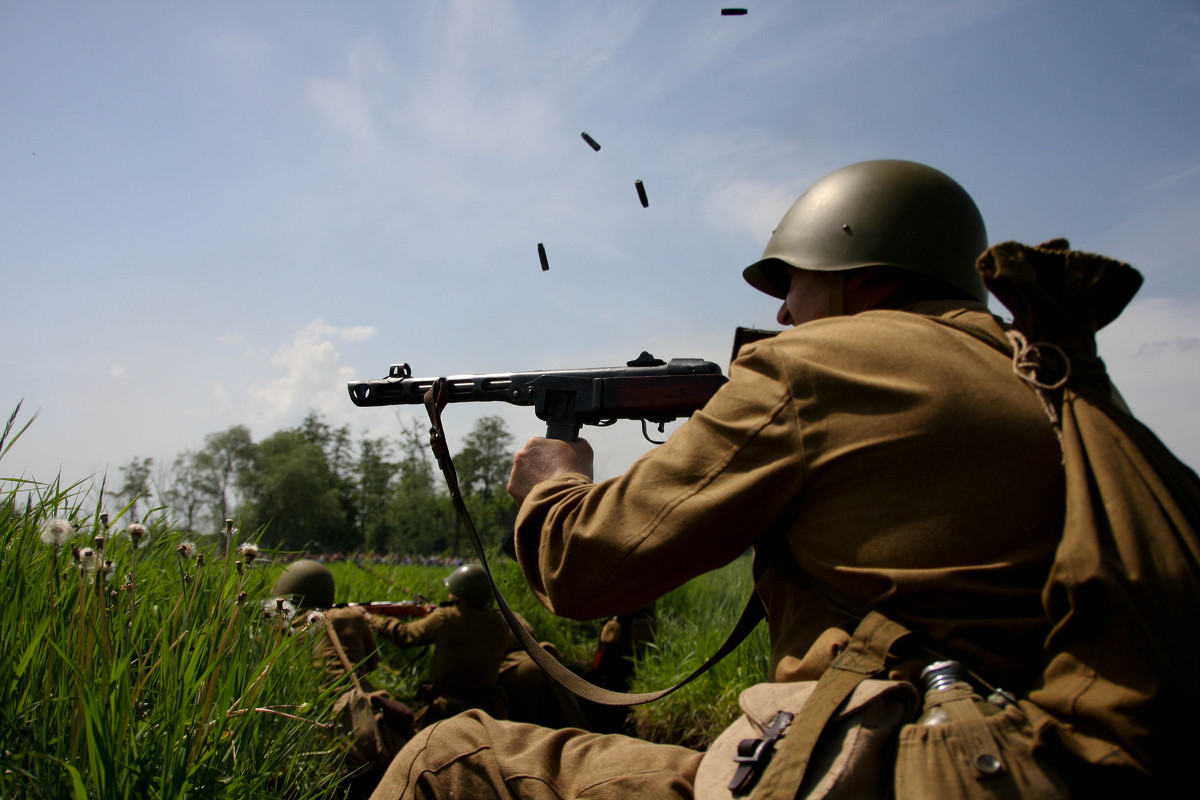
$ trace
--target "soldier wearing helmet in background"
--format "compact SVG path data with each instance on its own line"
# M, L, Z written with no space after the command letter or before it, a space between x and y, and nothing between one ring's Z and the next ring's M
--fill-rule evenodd
M919 631L941 651L1018 694L1035 679L1047 626L1039 597L1062 527L1064 489L1058 442L1036 395L1013 376L1009 358L962 328L1005 340L974 262L987 245L983 219L965 189L936 169L906 161L869 161L836 170L802 194L777 226L762 257L742 273L751 286L783 301L776 320L792 329L740 349L726 385L663 445L638 460L623 476L593 483L590 445L532 438L516 456L508 490L521 505L515 527L517 554L527 581L548 610L581 620L629 612L753 548L756 591L768 614L773 684L818 680L857 638L852 633L867 610L879 610ZM473 712L424 731L397 756L374 797L506 797L523 782L553 786L557 797L570 797L602 787L613 796L689 798L715 774L723 794L737 766L685 749L617 736L573 735L493 719ZM1063 786L1053 770L1033 760L1024 718L1012 707L991 707L1001 757L984 762L962 752L953 727L912 726L920 740L900 744L927 761L909 768L947 783L940 797L973 791L1053 797ZM859 780L851 796L884 796L893 791L891 765L872 776L840 776L815 756L807 780ZM894 674L914 680L922 664L906 664ZM751 780L760 778L762 764L751 764Z
M492 590L481 565L462 565L444 579L450 598L423 617L410 621L366 613L359 607L334 607L334 577L324 565L312 560L301 560L288 565L274 587L275 596L294 596L299 607L325 610L329 634L315 640L314 661L325 672L327 685L348 674L347 663L353 666L357 682L336 702L333 713L341 715L355 688L371 696L382 695L389 713L380 716L395 721L395 735L402 739L420 727L470 708L479 708L501 717L507 711L497 681L509 634L507 626L493 606ZM377 636L401 647L434 645L428 684L422 685L423 708L406 720L401 718L407 710L370 684L368 676L379 664ZM367 772L354 780L350 793L366 797L388 764L371 764L374 743L351 741L349 767L367 766ZM345 727L354 727L351 738L365 736L366 727L356 720Z
M323 671L326 687L340 682L345 688L335 701L332 711L342 738L345 778L341 789L349 799L367 797L378 782L391 757L414 732L412 710L371 684L369 677L379 664L378 647L372 624L373 618L356 608L335 607L335 579L327 567L315 560L303 559L291 563L279 577L273 589L275 597L290 597L300 609L321 610L326 618L324 634L314 640L314 664ZM298 615L294 624L299 624L305 615Z
M422 687L423 699L427 704L418 715L418 724L427 725L468 709L482 709L499 716L505 715L504 693L497 688L498 673L506 651L509 634L508 626L495 608L491 586L483 567L477 564L468 564L458 568L443 580L449 594L449 600L422 619L409 622L387 618L372 621L372 626L378 633L401 647L432 644L434 648L428 684Z

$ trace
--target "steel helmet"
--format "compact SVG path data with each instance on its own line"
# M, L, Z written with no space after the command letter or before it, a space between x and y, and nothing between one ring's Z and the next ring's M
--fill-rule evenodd
M493 598L491 583L486 572L480 564L467 564L458 568L444 579L444 584L452 595L471 606L485 608L491 605Z
M784 299L790 282L787 266L816 271L840 271L869 266L890 266L923 274L963 291L977 300L986 301L987 292L974 264L987 245L986 229L980 213L966 190L944 173L919 163L896 160L877 160L858 163L837 170L816 182L796 200L778 224L760 260L745 269L743 275L752 286L772 296Z
M275 596L296 595L297 606L309 608L330 608L334 605L335 583L332 573L321 563L307 558L292 563L286 568L277 581L273 590Z

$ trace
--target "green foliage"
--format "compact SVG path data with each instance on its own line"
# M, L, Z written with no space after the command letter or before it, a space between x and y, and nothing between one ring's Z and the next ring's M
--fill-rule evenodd
M273 546L289 549L336 550L354 550L357 545L342 500L341 486L330 468L324 452L299 429L279 431L251 448L251 466L239 476L239 487L246 496L245 521L250 528L266 528L266 540Z
M247 428L238 425L206 437L202 450L180 454L154 481L154 489L170 522L184 530L212 533L222 529L227 518L241 517L248 529L265 529L265 541L275 548L316 553L385 552L462 555L469 549L451 502L431 460L427 431L415 420L401 430L396 443L383 437L352 440L348 426L333 428L314 412L295 428L280 431L255 444ZM499 417L484 417L464 438L464 448L455 457L465 498L481 532L490 541L499 541L511 527L517 507L504 489L512 460L512 437ZM127 503L148 496L151 459L136 460L121 469L126 481L118 495Z
M661 599L658 604L659 633L654 644L639 662L631 691L642 692L665 688L679 682L719 649L741 614L753 590L750 560L746 555L722 569L699 576ZM740 647L704 675L663 700L634 708L637 733L648 740L703 748L741 714L736 701L742 689L767 680L770 650L766 624L761 624Z
M384 550L394 531L389 523L388 510L391 500L393 482L400 465L390 460L392 445L383 437L372 439L364 437L360 443L358 460L353 467L358 499L357 507L358 537L367 549L377 551Z
M148 505L151 501L150 482L151 468L153 464L153 458L139 459L135 456L128 465L118 468L124 476L122 486L117 492L117 496L129 509L130 519L135 522L139 519L137 511L139 502L145 501Z
M209 500L211 517L205 531L217 531L224 525L224 521L232 516L236 504L230 495L236 486L238 477L250 466L252 454L251 433L244 425L235 425L224 431L206 435L204 448L196 455L196 465L199 489Z
M513 437L508 431L502 418L495 416L486 416L478 420L472 431L464 437L464 446L455 459L460 486L464 495L475 494L487 499L503 494L511 468L513 455L512 447Z
M63 798L289 797L301 800L327 795L337 764L326 729L331 696L320 692L311 663L311 640L263 616L264 572L237 568L231 557L218 559L155 524L115 526L75 504L79 494L56 486L0 481L0 583L7 597L0 612L0 750L0 797Z

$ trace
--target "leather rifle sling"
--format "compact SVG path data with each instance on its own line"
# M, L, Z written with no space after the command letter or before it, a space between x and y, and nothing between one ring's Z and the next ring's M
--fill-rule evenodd
M441 420L441 412L445 405L445 378L438 378L425 394L424 402L431 423L430 444L448 487L454 507L463 523L474 550L487 575L502 615L527 654L548 675L567 690L586 700L602 705L621 706L639 705L659 699L675 691L701 675L735 649L766 615L757 593L753 593L738 621L726 640L712 657L676 685L667 689L644 693L617 692L596 686L565 667L541 646L518 620L493 578L482 543L461 495L456 472L448 448Z

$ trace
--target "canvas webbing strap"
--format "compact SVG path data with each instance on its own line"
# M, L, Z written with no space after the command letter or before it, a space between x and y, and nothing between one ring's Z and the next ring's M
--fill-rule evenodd
M440 413L445 405L445 380L440 378L425 392L424 401L431 424L430 444L447 484L455 509L463 523L474 550L487 575L501 613L524 650L543 671L560 685L580 697L597 704L623 706L639 705L659 699L677 690L705 672L737 647L765 616L765 611L756 593L752 595L733 630L717 652L691 674L674 686L667 689L644 693L622 693L598 687L568 669L542 647L515 615L493 578L483 545L462 497L456 473L444 434Z
M846 647L821 676L813 692L793 721L786 736L777 745L776 752L749 800L778 800L794 798L803 779L819 737L837 711L860 683L883 670L890 649L897 640L909 633L908 629L877 612L871 612L860 623Z
M354 686L362 694L366 694L359 680L354 667L349 660L340 641L334 629L332 620L324 627L328 635L342 664L347 671Z

